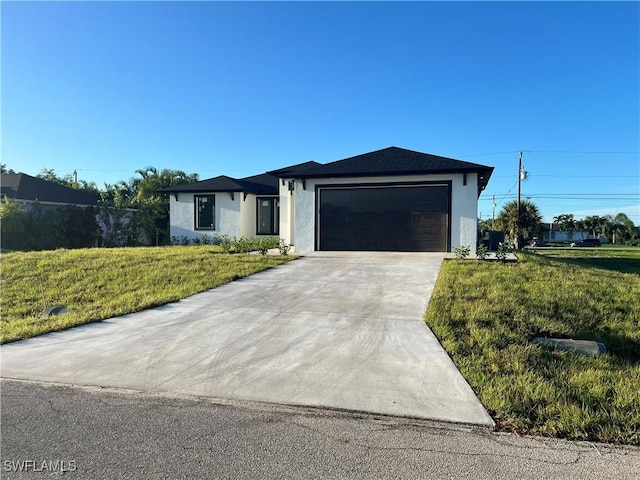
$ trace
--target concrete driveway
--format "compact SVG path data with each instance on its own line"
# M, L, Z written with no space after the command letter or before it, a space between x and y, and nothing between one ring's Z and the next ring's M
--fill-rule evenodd
M488 426L494 423L422 319L443 259L444 254L410 253L334 253L316 252L289 263L231 283L172 304L0 347L2 377L133 389L148 392L164 392L286 404L325 407Z

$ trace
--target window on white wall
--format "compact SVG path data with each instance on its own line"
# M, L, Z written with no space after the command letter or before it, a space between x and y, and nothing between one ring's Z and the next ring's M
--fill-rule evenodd
M215 195L195 195L195 230L215 230Z
M257 209L257 233L261 235L276 235L279 231L279 199L275 198L259 197L257 200L258 204Z

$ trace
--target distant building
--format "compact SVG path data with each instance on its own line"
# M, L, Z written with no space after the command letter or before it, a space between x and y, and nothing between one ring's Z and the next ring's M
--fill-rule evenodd
M543 232L542 239L545 243L552 242L569 243L581 239L594 238L588 230L579 231L560 231L560 224L550 223L543 223L542 226Z

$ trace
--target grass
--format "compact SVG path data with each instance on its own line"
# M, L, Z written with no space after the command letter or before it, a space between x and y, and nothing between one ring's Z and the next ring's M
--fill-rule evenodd
M291 257L222 254L219 247L210 246L164 247L64 250L2 253L0 287L1 292L0 341L5 343L137 311L172 302L288 261ZM61 305L72 311L66 314L40 319L44 306Z
M640 248L636 247L627 247L619 245L609 245L605 247L587 248L533 249L535 253L555 258L569 264L580 266L604 269L619 272L640 274Z
M621 258L631 258L640 259L640 247L636 247L620 245L606 245L601 247L532 247L527 249L527 251L549 256L575 258L591 258L598 257Z
M520 262L516 264L475 261L445 261L424 318L495 420L499 430L572 439L640 445L640 249L602 249L545 250L545 254L519 253ZM531 343L535 336L583 339L603 342L609 351L601 357L590 357L571 352L556 351Z

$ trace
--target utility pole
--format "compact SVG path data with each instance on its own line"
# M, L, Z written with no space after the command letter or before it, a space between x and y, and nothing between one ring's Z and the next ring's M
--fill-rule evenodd
M492 219L491 230L494 231L495 231L494 222L495 224L495 209L496 205L495 200L495 194L493 194L492 199Z
M520 232L521 224L521 191L522 169L522 161L523 151L520 151L519 154L518 179L517 207L516 232L516 240L515 238L516 245L516 249L521 249L521 230Z

